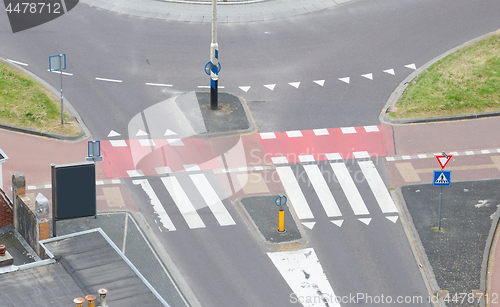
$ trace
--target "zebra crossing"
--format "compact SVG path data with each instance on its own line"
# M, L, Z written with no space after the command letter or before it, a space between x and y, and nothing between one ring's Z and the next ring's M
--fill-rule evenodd
M346 161L342 162L303 163L279 166L275 168L276 174L284 189L292 207L299 220L307 227L312 229L318 220L325 218L341 228L344 220L354 218L369 226L373 216L381 214L395 224L398 218L398 210L372 160L358 160L348 167ZM149 197L150 203L163 229L170 231L178 230L173 223L184 223L190 229L207 228L208 211L213 218L211 224L221 226L227 226L236 225L234 216L227 207L231 202L225 191L212 171L198 173L172 174L164 177L132 180L133 184L141 187L145 194ZM362 194L359 189L365 189ZM370 191L369 196L366 190ZM169 196L164 197L165 193Z
M365 161L358 161L349 168L344 162L334 162L323 165L323 172L318 164L307 164L292 166L278 166L276 170L296 214L299 220L307 227L312 229L316 223L311 221L317 218L318 212L324 213L334 225L341 227L347 215L353 215L362 223L369 225L373 215L381 213L391 222L396 223L398 216L398 210L372 160ZM365 193L363 197L359 190L362 185L368 185L371 195ZM311 210L315 206L323 210ZM338 188L342 193L337 192L331 193ZM317 206L317 198L321 206ZM327 175L331 171L332 176ZM325 176L330 178L325 180Z

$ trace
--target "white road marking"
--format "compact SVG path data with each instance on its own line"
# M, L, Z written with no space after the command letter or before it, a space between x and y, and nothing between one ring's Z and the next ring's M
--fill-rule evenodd
M165 87L171 87L174 85L169 84L165 84L153 83L146 83L146 85L154 86Z
M342 160L342 155L341 157L340 153L328 153L324 155L326 156L328 160Z
M128 170L126 171L130 178L131 177L140 177L144 176L144 172L143 174L142 170Z
M303 136L301 131L299 130L295 130L293 131L286 131L287 136L292 138L293 137L301 137Z
M184 218L186 222L191 229L204 228L205 226L199 215L186 194L175 177L162 177L161 179L164 185L173 199L180 212Z
M304 165L304 168L311 183L325 211L328 217L338 217L343 216L329 188L327 183L324 178L318 165Z
M189 176L202 196L204 200L216 218L220 226L235 225L235 222L220 199L204 174L197 174Z
M339 78L337 79L348 84L350 83L350 77L345 77L343 78Z
M136 136L148 136L149 134L144 131L140 129L139 129L137 133L136 132Z
M340 304L335 300L336 296L327 278L314 250L312 247L297 251L277 252L269 252L268 255L274 264L294 293L297 298L311 298L305 301L301 304L306 307L316 307L323 306L340 307Z
M313 82L321 86L324 86L325 80L316 80L314 81Z
M164 167L156 167L155 169L157 173L157 174L161 175L164 174L168 174L172 173L172 171L170 167L166 166Z
M94 79L101 81L111 82L120 83L124 81L120 80L112 79L102 78L97 77Z
M313 214L310 209L308 204L296 179L294 175L290 166L285 166L281 167L276 167L276 170L282 183L296 213L299 219L310 219L314 218Z
M386 218L391 221L391 222L396 223L398 219L398 216L387 216Z
M380 175L372 161L358 161L358 164L372 191L383 213L391 213L398 212L397 208L392 199Z
M109 140L109 141L113 147L128 147L128 146L125 140Z
M108 137L112 137L118 136L122 135L113 130L112 129L108 135Z
M373 125L371 126L364 126L365 131L368 132L378 132L380 131L378 127L379 126Z
M362 215L369 214L369 212L349 172L345 164L343 163L330 163L330 164L345 195L355 215Z
M343 134L356 133L357 133L356 129L353 127L341 127L341 130Z
M273 91L276 85L277 84L267 84L269 85L265 85L263 86L271 90L272 91Z
M332 220L331 222L339 227L341 227L344 221L345 220Z
M276 137L275 133L273 132L266 132L264 133L260 133L261 139L275 139Z
M370 158L370 156L368 152L366 151L363 151L359 152L353 152L354 159L355 158Z
M371 223L372 218L359 218L358 220L367 225L369 225L370 221Z
M177 135L178 134L173 131L169 129L167 129L164 135L165 136Z
M365 74L361 75L361 76L366 78L370 80L373 80L373 74L371 73L367 73L369 74Z
M303 225L312 230L316 223L317 222L302 222Z
M271 157L271 160L273 164L284 164L288 163L288 161L286 157L280 156L278 157Z
M28 64L12 60L8 59L7 59L9 62L24 66L28 66Z
M300 84L300 82L290 82L292 83L287 83L290 85L296 88L298 88Z
M314 156L312 155L299 155L298 157L301 163L302 162L314 162L315 160Z
M150 200L150 203L153 207L154 211L158 216L164 228L170 231L175 231L176 229L170 218L166 212L163 206L155 193L148 180L144 179L139 180L133 180L133 184L137 185L141 185L142 188L148 196Z
M415 70L417 69L415 64L413 63L411 64L405 65L405 67Z
M197 171L201 170L199 166L196 164L189 164L187 165L183 165L184 169L187 171Z
M73 76L73 75L72 73L62 72L63 75ZM61 72L59 71L50 71L50 69L46 70L49 72L58 73L56 74L61 74Z
M168 142L170 146L185 146L185 145L182 141L182 139L167 139L167 143Z
M313 131L316 136L325 135L329 135L329 134L328 130L323 128L324 129L313 129Z
M239 88L245 92L249 92L247 91L252 87L250 86L239 86Z
M141 146L146 147L152 147L156 146L156 145L153 139L140 139L138 140Z
M384 70L383 72L393 75L395 75L394 69L386 69L388 70Z

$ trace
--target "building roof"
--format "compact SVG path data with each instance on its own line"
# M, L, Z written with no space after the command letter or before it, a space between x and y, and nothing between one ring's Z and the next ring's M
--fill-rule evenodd
M53 259L51 264L36 266L36 262L25 266L19 266L19 271L4 274L0 274L0 304L5 307L44 306L48 303L52 306L72 306L74 298L92 294L98 296L98 289L103 288L108 290L106 301L107 305L124 307L149 306L169 306L167 304L100 228L92 230L46 240L41 243L47 255ZM47 260L39 264L51 262ZM99 305L98 298L95 305Z

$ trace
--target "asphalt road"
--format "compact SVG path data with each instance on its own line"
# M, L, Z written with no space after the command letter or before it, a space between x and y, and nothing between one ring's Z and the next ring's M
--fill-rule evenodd
M219 84L227 91L240 95L247 100L260 132L370 125L378 124L378 115L390 93L413 69L404 66L414 64L418 67L442 53L473 38L500 28L500 2L494 0L472 1L464 0L430 1L354 1L315 13L275 21L219 25L219 49L222 68ZM12 34L6 16L0 14L0 56L28 64L28 69L59 89L59 75L47 72L49 55L67 53L69 76L64 76L64 95L75 107L96 139L106 139L112 129L126 138L133 138L128 129L130 120L144 109L182 92L198 90L198 86L210 84L202 68L209 59L210 25L145 19L112 13L80 4L68 14L32 29ZM267 305L286 306L290 301L290 289L234 210L228 208L237 225L217 228L185 229L170 233L156 231L203 306L246 306ZM317 224L310 234L310 247L314 248L333 288L338 295L363 292L375 295L425 295L425 289L399 221L394 223L382 217L364 225L347 223L338 230L333 223ZM152 225L156 224L147 197L137 185L129 184L129 188ZM173 203L169 193L156 183L158 197L166 208ZM172 85L163 87L152 86L145 83L158 83ZM363 195L368 195L366 185L359 188ZM95 78L111 79L122 82L103 81ZM240 86L251 86L245 92ZM384 71L394 69L394 75ZM372 80L362 75L371 74ZM263 85L274 85L272 90Z

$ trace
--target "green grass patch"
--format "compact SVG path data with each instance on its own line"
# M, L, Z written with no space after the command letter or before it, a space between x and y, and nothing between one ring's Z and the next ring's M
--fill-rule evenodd
M500 30L495 34L473 44L467 46L442 59L428 68L410 83L401 97L389 113L389 117L398 119L407 118L418 118L469 114L496 111L500 111Z
M32 78L19 70L5 63L0 62L0 122L2 123L34 129L39 131L55 133L74 136L79 134L80 130L68 112L65 109L64 120L64 125L61 125L60 104L60 100L42 85Z

